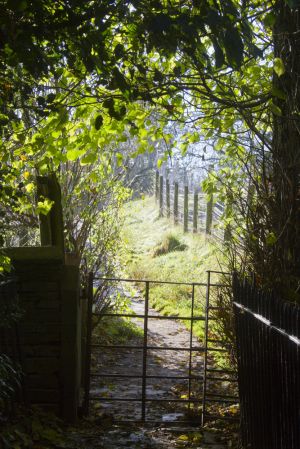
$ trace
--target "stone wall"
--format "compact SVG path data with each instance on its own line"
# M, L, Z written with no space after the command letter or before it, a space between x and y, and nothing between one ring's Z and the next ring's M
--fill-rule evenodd
M70 422L76 421L79 402L79 396L81 369L81 320L79 296L79 269L75 266L65 265L63 253L57 247L21 248L10 249L8 254L11 258L18 284L19 301L23 314L20 324L20 333L24 362L24 366L27 395L30 403L38 405L57 414Z

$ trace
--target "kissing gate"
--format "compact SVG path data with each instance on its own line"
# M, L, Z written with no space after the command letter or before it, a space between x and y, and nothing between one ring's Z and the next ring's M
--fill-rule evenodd
M92 407L95 412L108 414L117 422L128 422L176 424L201 424L212 419L234 419L225 411L239 401L236 392L236 372L215 367L214 354L225 352L224 343L216 338L209 323L216 320L214 313L222 308L211 300L213 295L218 295L223 285L213 281L213 277L223 273L215 271L207 271L207 283L195 283L95 277L91 272L89 276L85 366L83 412L87 415ZM161 315L155 308L158 287L166 291L170 302L176 289L185 290L184 305L185 314L167 313L167 307ZM110 307L112 303L116 303L116 298L126 300L127 308ZM113 335L107 335L104 340L102 333L104 328L113 330ZM203 339L196 338L195 331L203 335ZM101 292L99 299L95 301L95 292Z

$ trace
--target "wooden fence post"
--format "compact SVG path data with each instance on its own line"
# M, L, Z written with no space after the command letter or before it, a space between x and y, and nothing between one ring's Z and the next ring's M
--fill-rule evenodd
M46 177L37 176L37 192L38 198L41 196L47 197L54 202L53 206L47 216L40 215L40 225L41 245L46 246L51 245L60 247L64 254L64 231L63 216L61 200L61 191L59 183L55 174L52 174Z
M195 233L197 232L198 224L198 195L195 191L194 195L194 199L193 216L193 232Z
M188 206L188 186L185 186L184 189L184 223L184 232L188 232L188 211L189 213Z
M207 201L206 219L206 234L210 235L211 233L212 226L213 212L213 195L211 195L211 196L208 202Z
M166 212L168 219L170 216L170 186L169 179L166 179Z
M178 224L178 189L178 184L176 181L174 184L174 224Z
M159 173L160 172L156 171L155 187L155 200L158 201L159 199Z
M50 216L51 212L46 215L40 214L39 217L40 236L41 246L52 246L52 238L51 221ZM37 188L37 200L41 197L49 198L49 192L48 179L47 177L37 176L36 180Z
M163 176L160 176L159 181L160 179L159 188L159 216L162 217L163 215Z

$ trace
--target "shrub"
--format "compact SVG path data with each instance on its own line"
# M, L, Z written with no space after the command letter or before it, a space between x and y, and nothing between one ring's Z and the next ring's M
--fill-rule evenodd
M12 329L19 320L21 316L21 311L18 304L18 299L16 287L16 280L13 278L1 276L0 279L0 329L1 333L4 337L1 342L0 349L0 415L5 415L9 413L15 399L17 391L20 389L22 376L21 368L16 360L12 360L6 353L8 351L7 344L14 344Z
M7 401L11 401L14 397L16 392L21 386L21 372L19 368L15 366L15 364L7 355L0 353L0 411L5 411Z
M163 239L161 243L156 246L153 251L152 256L155 257L162 255L167 254L174 251L183 251L187 249L187 245L181 242L180 241L174 234L167 234Z

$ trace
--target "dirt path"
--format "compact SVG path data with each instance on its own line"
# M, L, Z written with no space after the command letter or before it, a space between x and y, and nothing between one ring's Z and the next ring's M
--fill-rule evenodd
M68 444L64 447L70 449L121 449L125 448L136 449L173 449L180 448L207 449L219 449L234 448L229 439L212 430L200 430L188 428L168 428L164 427L150 428L134 426L128 426L114 425L104 420L96 420L84 425L82 431L78 430L68 433Z
M147 365L147 375L160 377L147 379L146 395L148 399L155 399L186 400L188 395L188 380L183 380L170 379L170 377L185 377L189 375L189 351L179 350L148 350ZM135 349L113 350L104 350L94 352L94 371L110 374L137 375L142 375L143 351ZM190 334L182 324L175 320L159 319L148 319L148 346L190 348ZM107 382L94 377L90 396L97 397L98 395L126 399L130 398L137 399L141 398L142 390L142 379L111 379ZM187 412L186 404L171 402L153 402L147 403L146 414L146 419L159 421L184 420ZM98 407L113 415L115 419L123 419L136 420L141 417L141 404L137 402L128 403L103 401ZM201 375L203 360L202 356L193 351L192 360L192 375ZM138 315L144 314L144 300L135 297L132 301L131 308ZM191 382L191 398L201 399L195 390L196 381ZM127 344L141 346L143 342L141 337L131 341ZM143 328L143 320L137 318L132 320L136 325ZM151 308L148 313L152 316L161 316ZM193 337L193 346L199 346L199 342Z

